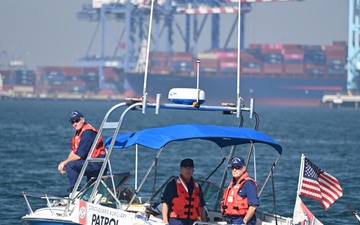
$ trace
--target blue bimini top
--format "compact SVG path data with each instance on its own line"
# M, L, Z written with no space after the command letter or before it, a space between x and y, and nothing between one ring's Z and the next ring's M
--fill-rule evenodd
M144 129L140 131L118 135L114 144L114 148L126 148L137 144L154 149L159 149L163 147L168 143L175 141L180 141L192 139L199 139L212 141L222 148L228 146L245 144L256 143L263 143L272 146L280 155L282 152L282 147L270 137L258 131L252 129L226 126L220 126L196 124L181 124L172 126ZM112 135L105 142L105 147L109 148L113 139Z

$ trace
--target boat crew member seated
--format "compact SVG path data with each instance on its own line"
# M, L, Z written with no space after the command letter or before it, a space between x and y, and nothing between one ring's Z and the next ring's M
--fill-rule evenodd
M71 150L67 158L63 161L58 164L58 169L62 175L66 173L69 181L69 192L72 192L73 187L74 187L86 159L98 132L96 128L85 122L85 119L82 113L78 111L73 111L70 115L69 121L72 125L75 130L75 133L71 140ZM85 172L88 182L91 177L96 177L98 176L102 166L102 162L89 162ZM92 158L104 158L106 154L103 142L101 136L98 141L95 149L92 155Z
M220 205L221 212L225 215L228 224L239 224L256 225L256 209L260 204L257 193L257 182L248 176L248 172L246 172L246 164L244 159L240 157L234 157L231 162L232 177L229 185L224 191L222 201Z
M174 225L192 225L196 221L200 220L206 222L205 203L201 187L197 181L193 178L194 168L194 163L192 159L188 158L182 160L180 164L180 176L169 182L166 187L163 194L162 201L162 219L165 224Z

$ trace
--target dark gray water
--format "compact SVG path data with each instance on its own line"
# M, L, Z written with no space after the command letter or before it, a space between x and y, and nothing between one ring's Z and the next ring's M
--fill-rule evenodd
M311 108L261 107L256 109L260 117L260 130L272 137L283 146L284 151L275 169L276 209L277 213L286 216L292 215L296 195L301 153L305 154L313 163L334 176L340 181L345 195L339 199L326 211L321 207L318 201L302 197L303 201L319 220L326 224L358 224L346 207L350 204L356 211L360 212L360 188L359 162L360 112L353 110L344 110L321 108ZM78 101L47 101L5 100L0 102L0 126L1 130L0 141L1 174L0 197L0 216L2 225L22 224L21 217L27 213L27 208L21 191L66 196L67 178L56 171L58 163L66 157L69 151L69 141L74 131L68 122L68 115L73 109L77 109L84 113L87 121L98 127L108 109L115 104L114 102ZM164 170L159 172L158 177L164 176L177 175L179 161L184 157L191 156L196 163L195 176L199 178L205 178L210 173L209 162L218 165L207 146L203 146L201 151L194 153L196 142L189 145L174 148L166 155L162 156ZM165 113L155 116L152 111L140 117L130 116L124 126L124 130L133 130L143 126L164 125L178 121L197 123L234 124L234 118L224 117L215 118L213 115L199 116L186 113ZM132 154L116 156L112 162L116 172L123 172L129 164ZM269 185L262 195L261 204L270 211L274 210ZM141 158L144 168L148 166L153 153L144 153ZM258 156L267 158L267 154L259 153Z

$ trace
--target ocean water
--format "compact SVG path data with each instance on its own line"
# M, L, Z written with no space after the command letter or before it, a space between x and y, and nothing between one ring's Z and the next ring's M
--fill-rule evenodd
M312 162L338 179L345 194L325 211L317 200L302 197L303 202L323 224L359 224L346 207L350 204L356 211L360 212L360 182L359 169L360 111L323 108L289 107L257 107L256 111L260 117L260 123L259 130L266 133L283 146L283 153L274 170L274 174L276 197L276 213L286 216L292 215L296 195L301 153L305 154ZM66 176L60 174L57 170L58 163L66 157L70 149L69 141L74 131L68 120L68 115L72 110L77 109L84 113L86 121L98 127L101 123L105 113L116 103L105 101L75 101L1 100L0 105L0 156L1 160L0 215L2 225L23 224L21 217L27 213L27 207L21 191L61 196L66 196L67 182ZM205 145L195 142L185 145L170 145L169 152L160 157L158 176L161 178L159 184L170 175L177 175L179 161L184 157L192 157L195 162L195 177L204 179L218 163L218 157L212 153L212 146ZM123 127L123 131L131 131L146 126L173 124L177 122L207 123L235 125L239 122L232 116L214 116L210 114L201 115L192 113L162 112L156 116L150 108L145 116L137 111L127 117ZM131 163L133 154L129 152L114 152L114 158L111 162L115 172L123 172L134 167ZM275 211L271 193L271 183L269 183L261 197L261 208L271 212ZM155 152L147 151L141 154L140 163L140 173L144 173ZM257 156L272 163L273 159L265 152L258 151ZM253 126L253 121L249 121L245 112L246 126ZM270 168L261 165L258 169L268 172ZM34 208L42 205L35 201ZM112 117L119 115L115 113Z

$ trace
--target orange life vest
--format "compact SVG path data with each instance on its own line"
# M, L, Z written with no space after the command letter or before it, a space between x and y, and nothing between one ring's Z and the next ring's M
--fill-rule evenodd
M72 150L75 154L77 150L80 142L82 133L86 130L92 130L97 133L98 133L98 130L89 124L84 124L84 125L79 133L76 132L71 141L71 144ZM102 137L100 137L96 145L92 155L92 158L98 158L102 153L103 155L105 154L105 150L104 145L102 139Z
M188 189L185 181L180 177L176 178L175 181L177 189L177 192L178 196L174 198L173 197L170 218L180 218L184 219L188 218L193 220L197 220L199 218L200 214L200 188L198 183L194 180L193 183L194 188L193 192L191 196L189 196Z
M234 185L232 181L231 181L229 185L224 191L222 201L220 205L220 209L223 214L231 216L245 216L248 210L249 205L248 204L248 198L244 198L239 195L238 193L245 183L246 181L250 180L254 182L257 189L257 182L251 178L249 177L247 172L246 171Z

